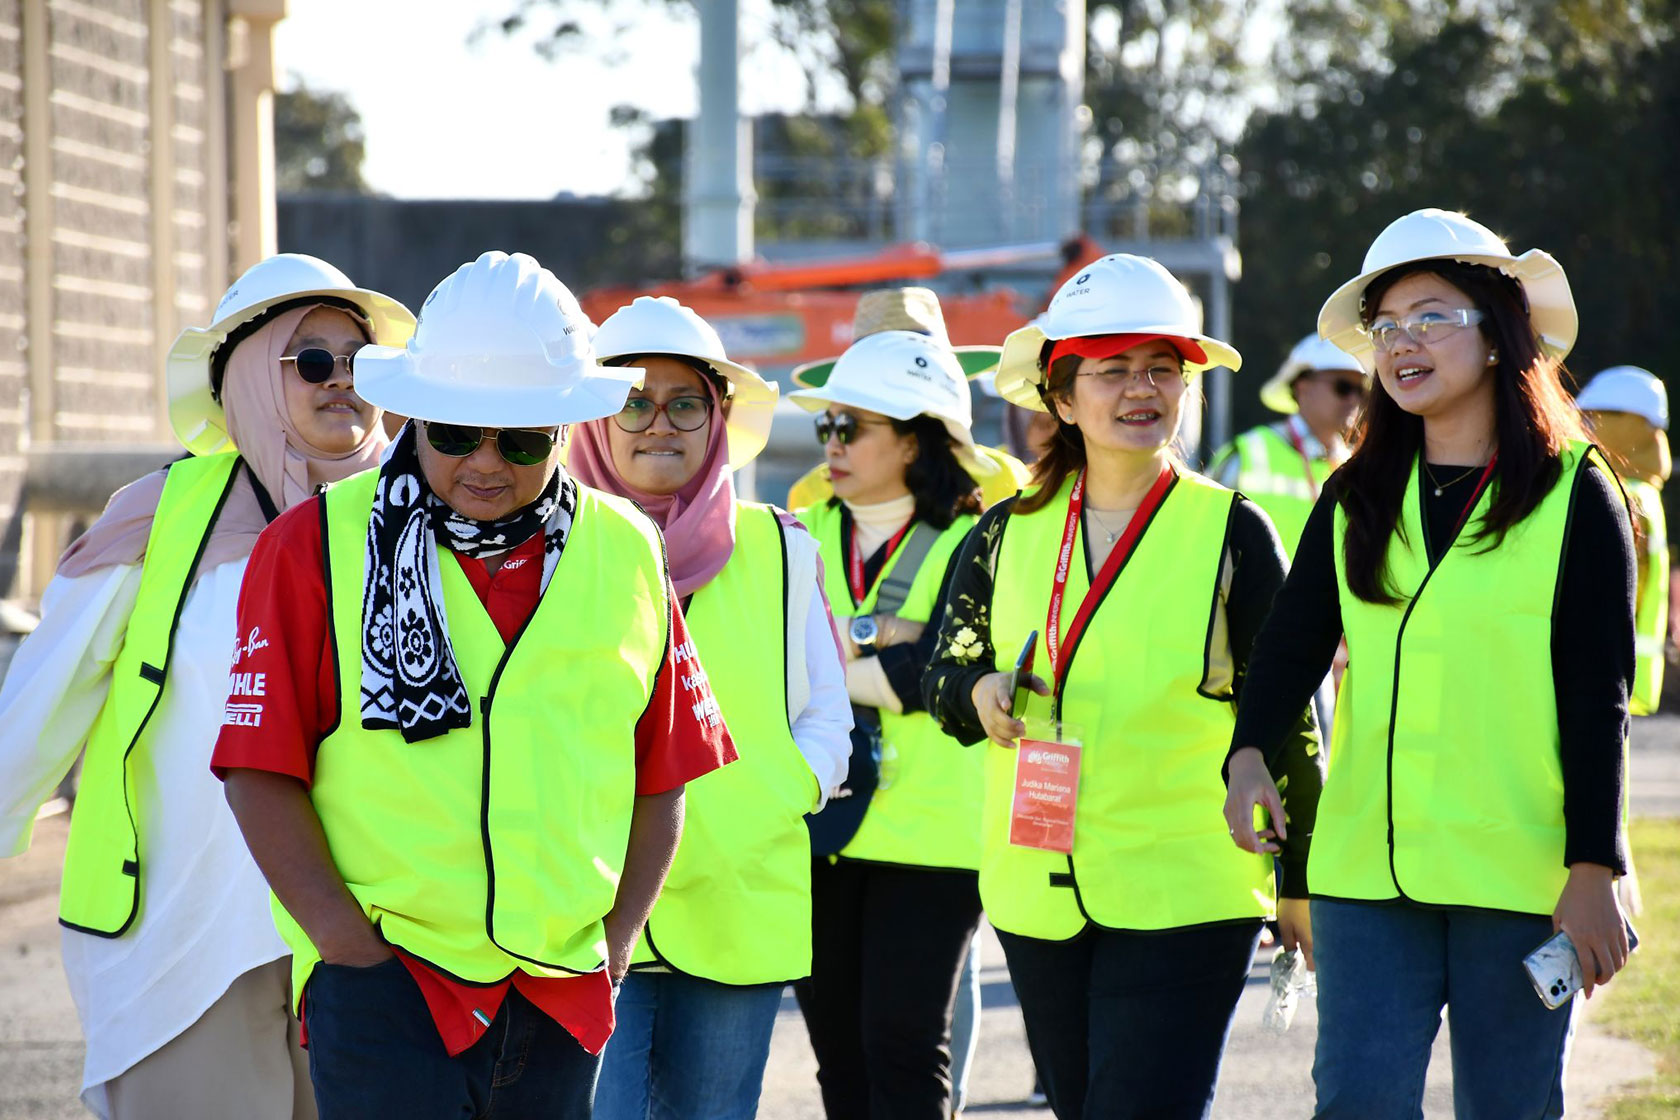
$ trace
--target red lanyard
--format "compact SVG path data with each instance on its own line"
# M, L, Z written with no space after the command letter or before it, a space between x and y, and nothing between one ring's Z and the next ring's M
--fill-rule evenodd
M1302 438L1296 430L1294 423L1290 422L1286 424L1290 440L1301 460L1312 496L1315 503L1320 493L1320 487L1312 469L1312 461L1308 455Z
M1094 579L1068 628L1067 641L1070 649L1075 647L1079 637L1107 590L1113 583L1126 559L1135 548L1145 528L1163 500L1175 477L1170 467L1163 467L1159 476L1131 518L1122 534ZM1082 470L1077 477L1069 497L1067 518L1054 576L1045 629L1045 642L1053 677L1059 686L1068 666L1059 656L1061 610L1075 538L1080 524L1085 476Z
M1488 485L1497 463L1497 451L1495 451L1480 476L1473 491L1456 522L1447 546L1450 549L1456 541L1458 535L1464 526L1471 512Z
M865 583L864 570L865 564L856 540L857 530L854 524L848 544L848 583L854 605L861 605L869 590ZM915 522L913 518L891 537L886 544L880 574L884 572L887 564L911 526Z

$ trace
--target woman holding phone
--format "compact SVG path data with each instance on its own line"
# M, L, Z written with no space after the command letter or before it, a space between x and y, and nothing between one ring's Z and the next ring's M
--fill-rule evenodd
M1523 958L1559 929L1573 939L1588 992L1621 969L1629 948L1613 885L1627 867L1620 812L1628 693L1633 676L1635 561L1627 509L1610 470L1587 440L1560 379L1560 363L1577 335L1577 314L1562 267L1539 249L1515 256L1495 233L1461 214L1422 209L1392 222L1369 248L1361 274L1338 289L1320 311L1319 332L1376 373L1358 450L1329 484L1305 526L1294 568L1259 639L1232 743L1226 816L1234 841L1248 852L1265 846L1250 827L1255 804L1276 810L1277 794L1267 766L1286 727L1288 708L1318 686L1344 631L1349 651L1310 866L1319 971L1318 1116L1374 1120L1417 1116L1432 1042L1445 1007L1453 1039L1455 1114L1461 1118L1560 1117L1573 1006L1549 1011L1524 977Z
M1275 903L1271 856L1233 851L1216 810L1224 798L1219 776L1252 641L1284 576L1283 550L1269 521L1252 503L1186 468L1172 450L1189 382L1208 367L1240 365L1235 349L1201 332L1199 311L1185 288L1154 260L1123 254L1101 258L1063 285L1041 321L1008 336L997 380L1011 402L1055 415L1056 438L1034 467L1034 487L984 514L956 564L924 693L929 709L949 734L965 744L987 739L980 894L1004 947L1049 1102L1057 1117L1203 1117L1210 1108L1228 1028L1264 921L1276 914L1285 944L1311 952L1304 860L1319 783L1316 733L1303 696L1277 764L1289 797L1289 818L1276 827L1284 861L1283 903ZM1014 661L1034 630L1036 677L1021 720L1012 716Z

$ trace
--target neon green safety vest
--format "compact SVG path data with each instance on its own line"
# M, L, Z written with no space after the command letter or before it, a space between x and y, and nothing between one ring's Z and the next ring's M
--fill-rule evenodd
M1669 600L1669 551L1660 489L1639 479L1622 479L1622 485L1643 525L1645 553L1640 562L1638 605L1636 621L1636 674L1629 704L1632 715L1653 715L1659 707L1664 676Z
M722 571L694 595L684 616L739 756L736 761L687 784L682 841L634 958L634 964L662 964L684 973L734 985L783 982L808 976L811 962L810 843L804 816L817 799L817 781L792 738L786 701L788 595L786 547L776 510L768 506L738 502L735 547Z
M944 734L926 711L901 714L880 710L882 737L880 779L857 833L840 853L844 858L927 867L974 870L980 866L980 810L984 790L980 756ZM862 603L853 606L847 579L846 542L842 539L840 505L822 503L798 514L820 544L827 597L837 615L871 613L879 590L900 556L890 558ZM897 615L908 620L929 623L949 561L976 520L964 514L943 531L926 556Z
M60 901L60 923L69 928L105 937L121 937L138 917L143 846L138 827L136 772L145 765L151 748L149 722L165 691L176 626L212 528L235 479L240 460L234 452L178 460L170 466L149 535L136 602L113 668L109 694L89 733L66 854Z
M1278 426L1261 426L1238 435L1232 443L1240 465L1235 488L1261 508L1275 524L1287 556L1292 558L1314 503L1333 469L1327 459L1317 457L1311 461L1311 482L1301 454Z
M1386 580L1401 600L1392 606L1364 602L1348 591L1343 546L1348 523L1339 506L1335 516L1334 553L1349 661L1339 692L1326 782L1318 810L1308 870L1315 896L1367 900L1396 899L1535 914L1551 914L1566 879L1563 787L1551 652L1552 613L1576 472L1598 459L1577 443L1564 452L1560 479L1539 505L1494 548L1473 539L1473 526L1489 509L1498 479L1484 491L1461 534L1432 569L1426 555L1419 470L1415 466L1404 495L1400 529L1388 543Z
M1072 855L1010 845L1009 830L1017 749L986 744L985 848L980 877L981 899L994 926L1016 934L1051 940L1071 939L1090 923L1112 929L1155 930L1270 916L1275 912L1271 858L1236 849L1221 816L1225 793L1221 773L1234 725L1231 659L1218 589L1234 492L1193 473L1181 472L1075 647L1060 646L1069 663L1059 702L1063 731L1083 743ZM1043 635L1072 486L1071 477L1049 505L1030 514L1011 513L1002 530L991 607L992 638L1000 669L1008 669L1031 631L1040 631L1035 663L1040 677L1052 679ZM1060 634L1065 634L1090 585L1081 526L1064 593ZM1050 702L1034 699L1028 718L1050 716Z
M600 968L606 951L602 919L612 908L625 858L636 783L635 725L650 701L668 644L670 607L659 531L630 502L580 486L579 503L563 553L530 621L512 646L506 646L456 560L437 547L449 639L464 686L473 700L472 726L410 745L398 730L366 730L359 717L365 549L378 472L370 469L330 488L322 500L323 529L341 710L339 724L319 745L310 795L341 877L386 941L468 983L495 983L518 969L541 977L586 972ZM293 953L294 994L301 992L319 956L303 931L276 902L276 923ZM694 657L690 648L668 651L679 677Z

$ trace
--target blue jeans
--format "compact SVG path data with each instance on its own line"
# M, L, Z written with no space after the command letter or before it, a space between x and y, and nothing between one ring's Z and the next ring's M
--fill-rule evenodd
M447 1054L421 992L402 962L395 958L368 968L318 964L307 984L305 1013L309 1037L309 1064L320 1120L364 1120L371 1117L399 1117L403 1120L539 1120L588 1120L599 1062L562 1027L512 989L486 1033L473 1046L453 1057Z
M756 1113L776 1015L781 1002L783 985L730 986L684 975L636 971L625 978L616 1003L617 1027L606 1049L595 1104L596 1120L752 1120Z
M1369 903L1314 900L1311 905L1318 987L1319 1029L1313 1075L1317 1089L1317 1116L1326 1120L1414 1120L1421 1117L1426 1070L1444 1006L1450 1024L1455 1116L1462 1120L1550 1120L1564 1115L1562 1079L1572 1037L1574 1001L1554 1012L1536 998L1521 959L1553 933L1549 917L1467 909L1428 908L1409 903Z

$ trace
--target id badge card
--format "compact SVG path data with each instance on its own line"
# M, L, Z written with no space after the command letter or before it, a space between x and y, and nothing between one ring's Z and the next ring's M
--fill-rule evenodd
M1048 720L1028 719L1027 733L1019 742L1016 753L1009 840L1012 845L1066 854L1071 853L1074 841L1078 791L1082 751L1081 736L1065 723L1058 728Z

